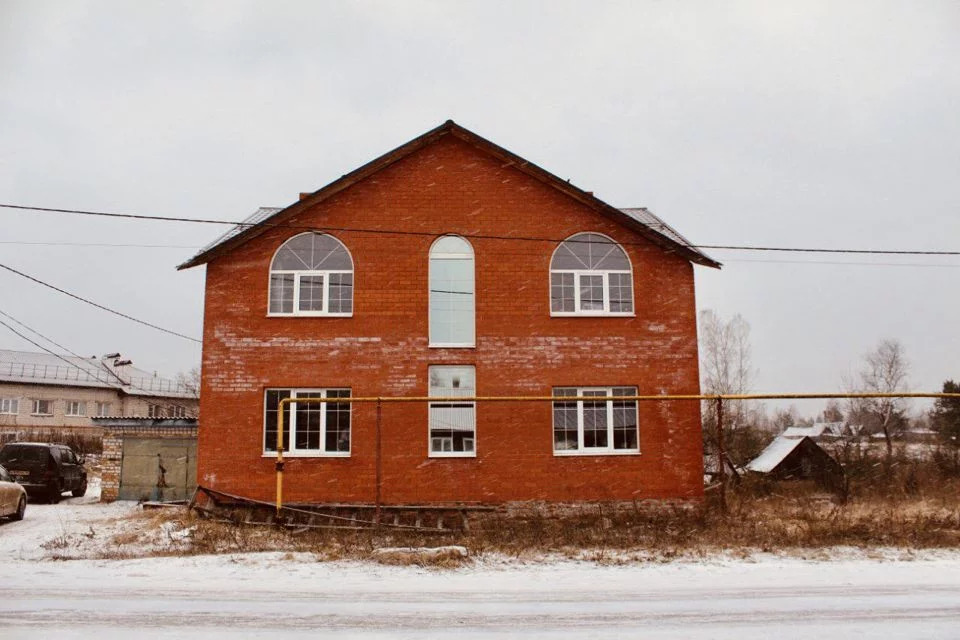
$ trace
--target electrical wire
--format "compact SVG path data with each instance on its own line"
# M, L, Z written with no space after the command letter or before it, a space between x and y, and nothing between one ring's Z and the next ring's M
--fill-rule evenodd
M56 357L87 376L91 376L91 371L80 366L59 354L34 341L0 320L0 325L2 325L18 336L49 354ZM0 314L27 330L60 349L81 360L88 360L53 340L1 310ZM100 361L98 361L104 372L117 379L120 384L148 394L156 394L157 390L151 390L134 384L132 379L128 382L123 380L118 374L111 370ZM99 378L95 379L102 382Z
M4 264L0 263L0 268L4 269L19 276L87 304L102 310L153 329L201 344L201 340L186 335L154 324L134 317L92 301L88 299L60 288L23 272Z
M309 226L262 222L236 222L211 219L164 216L150 216L139 214L117 213L72 209L47 208L0 203L0 207L21 210L127 219L173 222L227 225L241 227L281 228L316 232L333 231L395 235L436 237L436 232L401 230L355 228L349 227L325 227L321 229ZM669 238L679 245L692 249L730 250L741 251L819 253L838 254L956 256L960 255L960 251L944 250L895 250L761 246L683 243L674 238ZM465 233L461 236L468 238L558 243L571 240L564 238L535 237L527 236L507 236ZM664 223L640 223L649 226L657 226L675 233L672 228ZM623 244L645 245L641 242L628 242Z

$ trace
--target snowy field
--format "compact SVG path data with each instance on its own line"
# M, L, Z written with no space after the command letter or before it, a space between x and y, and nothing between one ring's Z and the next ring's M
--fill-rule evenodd
M314 638L323 630L339 637L378 638L735 638L739 640L805 638L960 638L960 551L881 552L835 551L827 562L758 554L746 559L719 556L704 560L605 566L584 562L558 561L527 563L487 557L457 570L430 570L355 562L319 562L310 554L267 553L114 560L50 560L67 540L96 535L105 521L134 512L137 507L129 503L97 504L95 487L90 496L53 505L29 505L26 521L0 523L0 638Z

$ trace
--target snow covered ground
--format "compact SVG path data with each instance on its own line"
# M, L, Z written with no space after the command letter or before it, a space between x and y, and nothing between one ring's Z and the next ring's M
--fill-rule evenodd
M621 638L805 638L960 638L960 551L876 552L837 551L829 562L757 554L746 560L720 556L696 562L634 563L612 566L566 561L520 563L502 558L485 558L458 570L431 570L356 562L317 562L312 554L269 553L114 560L53 560L60 541L88 533L95 536L105 520L136 511L135 504L95 505L95 490L88 498L66 500L59 505L31 505L25 522L0 524L0 638L233 638L316 637L321 629L342 637L379 638Z

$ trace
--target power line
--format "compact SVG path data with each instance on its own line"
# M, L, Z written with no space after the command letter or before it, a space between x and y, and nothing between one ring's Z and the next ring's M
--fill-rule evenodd
M4 264L0 263L0 267L19 276L63 294L87 304L107 312L168 334L198 343L202 343L200 340L142 320L97 303L48 283Z
M12 209L114 218L172 222L226 225L243 227L281 228L315 232L334 231L391 235L420 236L436 237L436 232L401 230L353 228L349 227L328 227L320 228L307 226L262 222L236 222L210 219L164 216L150 216L139 214L117 213L83 210L36 207L0 203L0 207ZM872 249L846 249L735 245L682 243L675 238L670 238L680 245L692 249L730 250L741 251L818 253L840 254L956 256L960 255L960 251L938 250L894 250ZM525 236L507 236L463 233L465 238L559 243L571 240L564 238L535 237ZM649 226L657 226L675 233L666 223L640 223ZM619 244L644 245L638 241Z
M0 320L0 325L4 326L15 334L51 355L56 357L89 377L93 373L27 337ZM88 359L61 345L43 334L1 310L0 314L51 344L81 360L87 361ZM103 371L117 380L120 384L148 394L152 394L156 392L145 388L133 383L133 378L128 382L123 380L118 374L107 367L102 361L98 361ZM93 377L98 381L103 382L97 375Z

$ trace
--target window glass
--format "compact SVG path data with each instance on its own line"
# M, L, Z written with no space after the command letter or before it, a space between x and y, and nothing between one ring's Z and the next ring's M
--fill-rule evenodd
M350 315L353 310L353 265L351 256L344 245L334 237L326 234L309 232L295 236L283 244L278 250L271 263L268 313L274 315Z
M16 415L19 411L19 400L16 398L0 398L0 414L7 414Z
M635 387L610 387L606 388L590 387L565 387L554 389L553 416L554 448L555 454L592 453L634 453L639 451L638 442L637 402L633 400L613 400L614 397L626 397L638 395ZM584 399L578 400L562 400L578 396Z
M284 451L291 455L349 455L351 442L351 402L317 402L305 403L293 402L286 405L284 411ZM311 398L315 399L350 398L350 389L267 389L265 395L264 438L264 452L276 452L280 400L286 398Z
M595 315L628 314L633 312L632 272L628 257L621 247L609 238L595 233L581 233L570 238L558 246L551 260L551 313L562 315Z
M430 366L429 371L429 397L455 399L442 402L431 402L429 406L429 427L430 455L470 456L475 454L476 407L473 401L456 402L455 398L461 397L466 398L476 396L475 371L474 366Z
M42 400L38 399L33 401L33 414L38 415L53 415L53 401L49 400Z
M430 251L429 272L429 342L435 346L475 346L475 301L474 258L472 248L465 239L455 236L444 236L436 241Z

